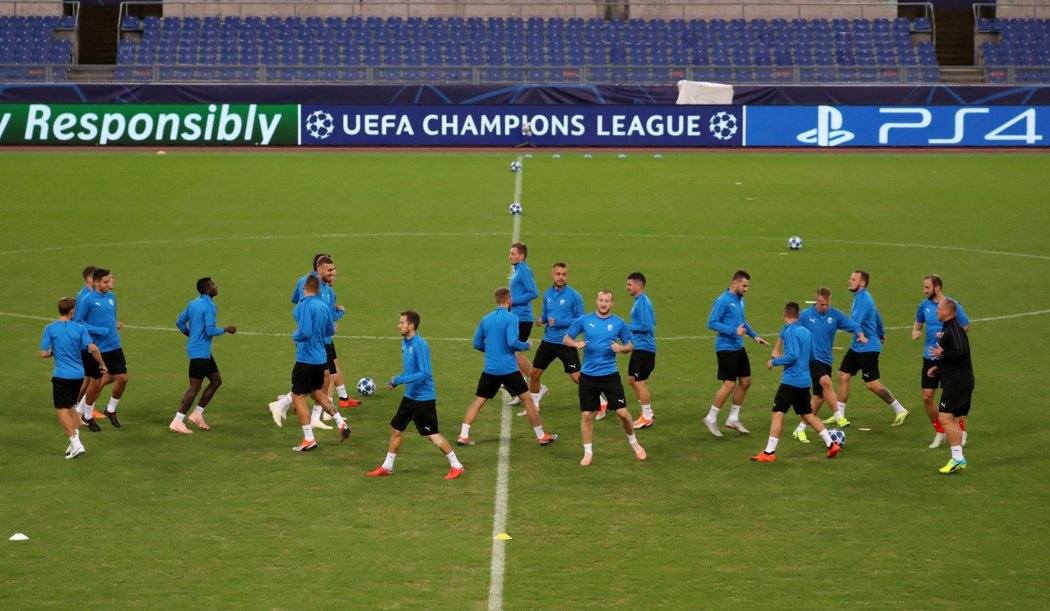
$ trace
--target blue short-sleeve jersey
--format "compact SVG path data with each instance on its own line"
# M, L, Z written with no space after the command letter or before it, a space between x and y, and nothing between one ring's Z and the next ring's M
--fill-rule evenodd
M573 322L566 334L573 339L582 333L585 343L581 373L592 376L602 376L617 373L616 354L612 349L612 344L617 340L624 344L631 342L632 338L626 323L622 318L611 314L604 318L599 316L595 311L581 317Z

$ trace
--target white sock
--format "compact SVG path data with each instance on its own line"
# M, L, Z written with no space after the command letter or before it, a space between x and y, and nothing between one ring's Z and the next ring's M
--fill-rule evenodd
M87 419L92 419L94 410L94 404L89 405L85 405L84 412L84 417Z
M341 428L343 427L345 423L345 419L338 413L336 413L333 417L338 427Z
M642 416L647 419L652 419L653 415L651 404L643 404L641 406L642 412Z
M288 393L280 396L277 401L278 403L278 407L286 413L292 404L292 393Z
M340 385L336 387L336 391L340 399L344 399L348 398L348 393L347 393L345 385Z
M305 441L314 441L314 436L313 431L311 425L303 425L302 428Z
M175 416L175 421L179 422L180 423L184 422L185 414L181 413L182 412L177 412Z
M205 407L201 406L198 405L195 409L195 413L199 415L201 415L204 413Z
M76 406L76 411L84 416L89 416L91 411L86 411L86 396L82 397Z
M830 432L826 429L819 432L819 434L822 439L827 447L829 447L833 444L830 436Z
M109 413L115 413L118 404L121 399L111 398L107 406L106 411Z
M469 435L471 426L470 424L463 423L461 426L461 430L460 437L464 439L469 439Z
M584 454L592 454L592 443L584 443L583 446L584 450Z
M382 468L386 469L388 471L393 471L395 459L396 459L396 453L392 453L388 452L386 455L386 458L382 464Z
M79 444L79 438L80 440L79 434L79 430L76 430L73 436L77 441Z
M950 446L951 454L951 458L957 461L963 461L964 459L962 445L956 446Z
M70 444L72 447L76 447L79 443L79 439L77 435L73 435L69 437Z
M845 418L845 411L848 403L842 402L837 402L837 408L834 414L837 419Z
M538 393L530 393L534 402L537 406L538 408L540 401L540 394Z
M720 411L720 408L713 405L710 408L709 413L706 419L711 422L715 422Z
M450 451L450 453L446 456L448 459L451 467L457 469L462 469L463 465L459 461L454 451Z
M765 451L766 453L771 454L775 453L779 440L778 438L772 436L768 438L767 445Z
M533 429L537 439L542 439L544 435L544 431L542 425L534 427L533 428Z
M731 407L730 415L728 419L730 421L739 421L739 417L740 411L742 406L733 404Z
M637 439L635 434L629 434L631 435L627 435L627 439L630 445L634 445L637 444Z
M311 420L319 420L321 417L323 409L320 405L315 405L312 410Z
M803 422L802 420L796 428L795 432L798 433L804 433L806 430L807 426L804 420Z
M907 410L901 405L899 401L895 399L891 405L894 410L896 414L901 414L906 412Z

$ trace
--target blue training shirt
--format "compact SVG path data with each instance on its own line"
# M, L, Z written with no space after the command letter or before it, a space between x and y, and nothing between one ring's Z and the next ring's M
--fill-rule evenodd
M121 341L117 330L116 297L112 292L102 293L91 291L84 298L84 304L78 303L74 313L74 321L83 325L91 335L100 352L110 352L121 348Z
M197 298L190 301L185 309L179 316L176 322L177 328L184 333L188 333L186 350L189 359L206 359L212 357L212 338L225 333L224 329L217 326L216 319L217 308L209 295L202 294Z
M567 284L560 290L552 286L545 292L543 301L541 318L546 326L542 340L552 343L561 344L564 337L570 325L584 313L582 296L575 290ZM547 321L552 318L555 320L553 325Z
M329 309L333 322L339 321L345 314L345 310L337 310L337 298L334 290L331 285L322 281L321 284L319 296ZM332 337L328 335L325 339L325 344L332 345Z
M851 310L850 318L857 324L869 340L866 344L859 342L855 335L849 349L859 353L872 352L881 352L881 343L880 339L884 333L881 317L876 308L874 300L871 296L866 287L856 290Z
M925 344L923 354L924 359L936 360L931 353L938 343L943 324L936 316L936 311L938 304L927 299L919 304L916 315L916 322L925 324ZM956 303L957 309L957 318L961 327L969 326L970 322L960 303L949 297L945 297Z
M526 259L513 265L514 271L511 277L509 285L512 296L512 300L510 312L515 315L520 322L534 322L531 301L539 297L538 289L535 283L532 271L528 266Z
M429 346L420 335L416 334L410 339L402 339L402 352L403 372L394 377L394 386L406 384L405 397L417 401L436 400L432 371L431 367Z
M75 322L58 320L53 322L46 326L43 332L40 346L40 350L52 350L52 356L54 360L53 377L63 379L83 379L85 375L81 354L92 342L91 336L85 327Z
M518 319L505 308L499 307L482 318L474 335L473 342L474 349L484 352L484 372L491 375L507 375L518 370L515 352L528 350L530 345L526 342L518 341Z
M829 365L833 364L832 350L836 332L840 329L852 333L856 333L860 326L838 309L829 306L827 313L821 315L816 309L814 305L800 312L800 324L812 334L812 359ZM876 337L868 341L879 341Z
M566 334L571 338L575 338L583 333L583 341L587 342L584 348L583 365L581 369L581 373L592 376L602 376L617 373L616 354L611 347L612 343L617 340L624 344L631 342L632 337L625 321L621 318L612 314L604 318L598 316L597 312L592 312L581 317L573 322Z
M746 334L753 339L758 335L748 324L745 319L745 302L743 296L738 296L727 288L714 302L707 324L708 328L717 332L715 347L716 352L741 350L744 346L743 337L736 334L736 330L740 325L744 325Z
M310 296L300 300L292 312L298 328L291 336L296 343L296 361L312 365L322 365L327 363L327 354L324 347L324 337L334 335L334 326L327 307L317 296Z
M652 302L644 292L634 297L634 303L630 315L631 322L628 327L632 337L632 341L635 349L656 353L655 332L656 321Z
M783 356L772 360L774 366L784 366L781 383L787 385L800 388L809 388L811 383L809 362L812 358L812 334L796 320L784 326L780 333L780 337L783 342Z

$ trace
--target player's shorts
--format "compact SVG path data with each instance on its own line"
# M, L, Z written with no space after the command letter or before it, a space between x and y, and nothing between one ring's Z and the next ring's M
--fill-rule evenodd
M81 353L82 361L85 372L85 377L89 377L95 379L101 379L102 375L99 366L90 351L84 349Z
M59 409L71 408L77 405L80 388L83 382L83 378L77 379L69 379L52 377L53 397L54 408Z
M560 360L563 365L564 373L571 374L579 372L581 367L581 363L578 350L564 344L542 341L536 352L532 365L534 369L546 370L551 363L556 359Z
M511 373L502 375L489 374L482 372L477 385L476 396L488 399L494 398L501 386L506 388L512 396L517 397L529 391L528 385L520 373L516 371Z
M213 356L206 358L201 358L189 359L188 377L192 379L202 380L213 374L218 373L218 368Z
M409 422L414 422L417 430L421 436L429 436L439 433L436 406L436 400L417 401L404 396L401 401L397 412L390 422L391 427L402 432L406 430Z
M962 417L968 415L971 405L972 394L974 387L974 376L968 372L960 372L942 380L943 389L941 395L938 412L951 414L956 417Z
M819 397L823 397L823 388L820 382L821 378L826 375L831 377L831 365L815 360L811 360L809 364L811 377L812 389L812 395Z
M121 375L127 373L127 366L123 350L119 348L115 350L101 353L102 358L107 368L107 374L111 376Z
M334 375L338 372L334 361L338 358L335 347L334 342L330 344L326 343L325 348L327 360L327 368L330 374Z
M771 411L775 412L786 413L789 407L794 409L795 413L800 416L812 413L810 401L811 397L808 389L804 387L797 387L781 383L778 388Z
M921 377L921 389L932 389L934 390L941 386L941 375L938 361L925 358L923 358ZM928 376L927 373L933 366L938 366L938 370L933 377Z
M296 362L293 368L292 375L292 393L298 395L309 395L314 391L319 390L323 387L326 368L325 364L315 365L300 362Z
M745 349L742 348L734 351L720 351L716 352L718 367L717 378L722 381L736 381L738 378L751 377L751 371L749 359Z
M602 376L592 376L580 373L579 388L580 412L599 411L601 400L600 395L604 394L608 404L608 409L615 410L627 407L624 390L619 372Z
M634 349L631 353L628 368L628 375L636 381L646 381L655 368L655 362L656 356L654 352L643 350Z
M522 342L527 342L529 340L534 323L532 322L527 322L519 321L518 326L518 340Z
M857 352L851 349L844 355L839 368L839 371L855 376L858 371L863 371L863 378L864 382L873 382L880 379L879 365L879 352Z

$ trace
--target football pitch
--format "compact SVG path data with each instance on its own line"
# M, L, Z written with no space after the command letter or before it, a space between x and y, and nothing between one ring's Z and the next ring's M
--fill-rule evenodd
M805 608L1039 608L1046 602L1050 504L1045 345L1050 334L1049 156L1025 153L835 154L594 153L530 150L521 175L507 171L520 152L170 152L162 157L146 151L0 152L0 268L9 288L0 310L4 426L0 427L0 608L358 608L364 609ZM365 477L385 456L390 421L404 388L379 392L348 412L354 435L341 445L336 431L319 431L317 452L293 453L302 434L293 418L276 428L266 404L287 389L294 357L290 294L317 252L331 253L339 270L334 288L347 311L335 338L348 386L367 375L380 383L401 370L398 312L415 308L432 354L442 434L454 441L483 363L468 341L510 271L506 254L517 229L542 294L553 262L564 260L589 312L599 288L615 291L614 313L626 318L632 303L623 286L628 272L644 271L657 319L657 366L650 381L656 426L638 433L649 460L637 462L614 418L595 423L595 463L582 469L577 389L555 363L543 377L551 392L542 403L545 429L562 437L551 447L538 447L524 418L507 417L498 399L486 405L471 433L478 445L455 449L467 472L457 481L443 481L447 460L409 427L392 478ZM738 268L753 275L746 308L751 326L774 342L785 302L811 300L817 286L831 287L834 306L849 312L848 276L863 268L888 331L880 364L883 381L912 413L904 427L890 428L893 412L855 379L848 407L847 446L835 460L785 434L772 465L747 460L764 447L779 370L765 371L768 349L748 342L755 379L741 415L752 434L713 438L700 423L717 388L713 333L705 327L710 307ZM51 362L37 357L42 328L56 317L56 299L76 293L88 263L112 269L130 380L119 409L123 428L80 433L89 452L74 461L63 460L64 439L51 405ZM971 318L976 385L964 473L939 475L949 450L927 448L934 435L919 398L922 342L910 340L924 275L937 272ZM224 383L206 412L212 431L177 436L167 430L186 385L185 340L173 325L202 275L217 282L218 323L240 330L213 343ZM492 542L504 492L506 542ZM520 227L508 212L520 178ZM506 437L507 478L497 475L502 435ZM791 234L804 238L801 252L786 249ZM20 531L29 541L6 541Z

